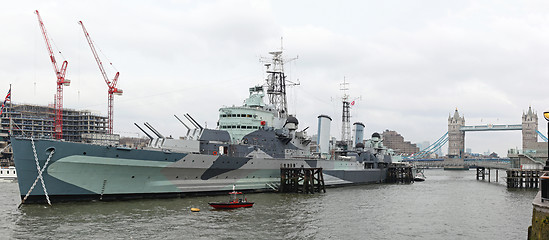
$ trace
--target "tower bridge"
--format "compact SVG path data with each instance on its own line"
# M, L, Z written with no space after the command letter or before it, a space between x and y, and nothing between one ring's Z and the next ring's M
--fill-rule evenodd
M465 132L470 131L499 131L522 130L522 145L523 149L531 149L537 142L537 138L539 133L538 128L538 117L532 110L530 106L527 113L523 113L522 120L522 124L496 125L491 124L475 126L465 126L465 118L459 114L458 110L456 109L453 116L449 116L448 121L448 158L463 158L465 146Z
M522 131L522 151L510 152L509 157L516 160L516 164L510 164L516 166L522 164L543 164L544 160L547 156L547 138L538 131L538 118L535 112L529 107L528 111L522 114L522 124L491 124L471 126L465 125L465 118L459 114L457 108L453 115L448 116L448 131L440 138L428 147L413 155L411 159L422 159L429 158L431 154L435 152L448 143L448 159L454 159L458 160L462 163L465 156L465 133L476 131ZM539 136L546 142L537 142ZM450 164L449 161L444 161Z

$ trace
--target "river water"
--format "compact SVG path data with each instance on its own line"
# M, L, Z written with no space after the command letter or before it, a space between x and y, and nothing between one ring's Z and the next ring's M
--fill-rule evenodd
M312 195L261 193L247 195L248 200L256 202L253 208L224 211L211 210L207 202L228 200L226 196L193 197L180 199L140 200L110 202L59 203L52 205L25 205L20 209L16 208L20 201L17 183L0 182L0 239L392 239L525 239L532 215L532 201L538 190L507 189L503 180L504 172L500 171L500 182L495 184L493 171L491 183L475 180L475 171L444 171L440 169L429 169L424 172L428 181L409 184L384 184L329 188L326 193ZM201 212L190 212L191 207L201 208Z

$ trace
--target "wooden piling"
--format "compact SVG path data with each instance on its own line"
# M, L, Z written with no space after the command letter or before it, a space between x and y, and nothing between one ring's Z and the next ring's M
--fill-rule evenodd
M410 183L414 181L414 175L412 170L412 166L396 164L391 164L388 169L388 171L386 181L388 183Z
M281 173L281 177L280 192L284 192L305 193L326 192L322 170L322 168L280 168Z
M539 184L540 170L520 170L516 169L518 170L507 170L507 175L506 179L508 188L538 188Z
M476 179L478 180L483 179L481 180L485 180L485 167L476 167Z

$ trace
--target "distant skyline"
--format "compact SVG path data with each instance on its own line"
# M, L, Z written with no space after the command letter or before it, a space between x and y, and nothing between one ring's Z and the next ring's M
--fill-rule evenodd
M299 119L301 129L309 126L308 135L316 134L317 116L325 113L333 118L332 134L339 138L341 133L340 85L345 77L352 98L359 98L351 110L352 122L364 122L366 138L385 129L395 130L411 142L435 141L447 131L447 118L457 108L465 117L466 125L490 124L520 124L522 114L530 105L539 114L539 132L547 133L547 125L541 113L549 107L549 95L545 90L549 70L549 1L464 1L436 0L414 1L399 0L377 1L267 1L259 0L209 1L42 1L7 1L0 10L0 55L0 96L6 93L11 82L13 102L45 105L53 103L55 79L34 11L39 10L57 53L57 61L68 60L67 78L73 82L64 92L64 107L76 109L88 109L107 116L107 89L77 21L83 21L101 56L109 77L120 70L119 87L124 90L124 96L114 96L114 132L127 136L142 136L133 123L149 122L165 135L182 136L187 131L173 116L188 112L199 122L215 129L220 107L241 104L248 95L248 88L265 82L265 72L259 57L268 57L268 52L280 49L282 36L285 57L298 59L285 65L290 80L301 84L288 88L289 111ZM475 152L493 151L505 157L508 149L521 147L521 132L467 132L465 146Z

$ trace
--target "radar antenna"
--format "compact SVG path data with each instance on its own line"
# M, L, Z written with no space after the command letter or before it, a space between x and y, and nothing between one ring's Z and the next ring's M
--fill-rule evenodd
M348 84L344 76L344 82L340 84L341 88L339 89L343 91L342 104L343 102L342 121L342 131L341 140L346 143L350 143L351 139L350 118L350 110L349 95L347 94L349 82Z
M342 130L341 141L345 143L348 146L352 145L351 127L350 122L351 115L350 114L350 109L353 105L354 107L355 102L357 99L361 99L361 97L357 98L354 98L351 102L350 97L347 93L348 89L349 90L348 86L349 84L350 83L346 82L346 78L344 76L344 81L340 84L340 88L343 92L342 101Z
M288 80L286 80L286 76L284 72L284 64L291 61L298 59L298 57L293 58L289 59L285 59L281 56L283 52L282 49L279 51L268 52L272 55L272 59L262 58L261 57L260 61L265 63L266 71L268 75L266 80L267 96L268 94L269 104L273 105L278 114L278 117L287 117L288 115L286 89L287 86L292 86L299 85L299 83L295 83Z

